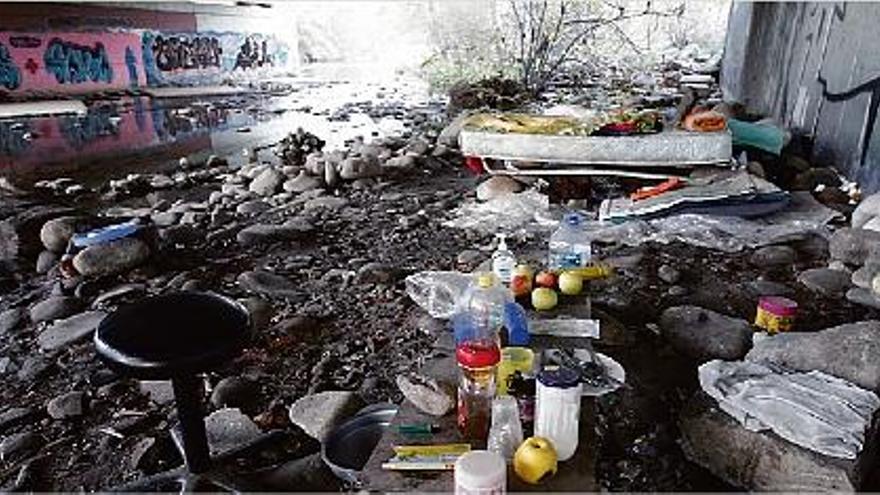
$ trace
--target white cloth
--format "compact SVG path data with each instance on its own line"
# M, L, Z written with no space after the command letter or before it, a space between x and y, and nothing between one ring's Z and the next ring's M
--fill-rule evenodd
M875 393L863 389L844 380L819 371L799 372L777 369L751 362L713 360L699 367L699 378L702 389L717 401L721 409L736 419L746 428L752 431L771 430L784 439L807 449L832 457L854 459L863 447L866 431L870 426L873 414L880 406L880 399Z

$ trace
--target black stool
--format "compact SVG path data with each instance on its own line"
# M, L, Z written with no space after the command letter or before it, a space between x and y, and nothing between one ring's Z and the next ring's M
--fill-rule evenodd
M240 489L230 477L228 472L212 473L212 460L209 455L204 419L202 382L198 375L217 368L239 355L251 334L250 314L243 306L227 298L211 293L184 292L154 297L120 309L107 317L100 323L94 336L97 354L108 366L123 375L141 379L172 380L179 423L179 434L173 437L186 462L184 468L148 478L122 488L126 491L169 491L168 484L179 484L181 491L191 491L208 481L215 487L235 490Z

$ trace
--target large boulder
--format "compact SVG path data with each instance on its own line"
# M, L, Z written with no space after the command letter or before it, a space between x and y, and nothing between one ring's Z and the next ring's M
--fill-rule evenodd
M851 226L855 229L865 228L867 224L876 218L880 217L880 193L876 193L862 200L861 202L853 212L851 218Z
M835 232L831 238L829 245L830 254L832 259L839 260L851 265L860 266L864 264L869 258L880 258L880 233L872 230L842 228Z
M733 360L742 358L748 351L751 345L753 330L747 321L726 316L713 311L695 306L680 306L669 308L662 313L660 320L661 335L667 338L673 347L680 352L700 361L715 359Z
M819 370L849 381L869 390L880 391L880 321L871 320L857 323L846 324L816 332L787 332L757 341L752 349L746 356L746 360L765 363L776 363L791 369L799 371Z
M852 492L859 488L874 456L873 438L876 432L872 430L867 438L866 449L855 461L831 458L802 448L779 437L769 431L761 432L749 431L720 409L712 399L701 391L683 409L680 417L681 445L686 457L730 484L750 491L773 492Z
M147 260L150 255L150 249L145 242L137 238L122 238L107 243L103 243L90 246L79 252L73 259L73 264L76 271L85 276L100 276L120 273L135 268Z

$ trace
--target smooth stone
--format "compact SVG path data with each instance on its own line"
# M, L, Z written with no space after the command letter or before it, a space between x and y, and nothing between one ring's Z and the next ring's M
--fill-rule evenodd
M0 432L2 432L9 428L22 425L36 419L36 412L31 407L12 407L0 413Z
M260 213L265 211L271 208L269 204L263 200L259 199L244 202L240 204L236 207L236 213L244 215L252 215Z
M308 175L305 171L301 171L299 175L295 178L287 181L282 186L284 191L295 193L300 193L316 189L323 187L323 183L320 179Z
M238 409L230 408L225 408L213 412L205 418L205 426L211 455L218 455L247 444L257 439L261 434L260 428L247 416Z
M865 470L858 468L858 462L830 458L802 448L769 432L755 432L748 430L719 408L716 402L700 391L686 404L680 415L681 447L686 457L731 485L755 492L799 493L804 492L852 492L858 489L861 483L857 473Z
M247 227L238 232L236 239L238 243L244 246L254 246L264 243L301 241L306 240L312 237L315 229L309 222L304 219L298 217L281 224L255 224Z
M388 170L403 171L413 169L417 164L417 156L408 154L406 155L389 158L382 165L382 170Z
M0 313L0 335L4 334L20 326L25 321L28 316L28 312L23 308L12 308Z
M151 215L151 219L156 226L161 227L168 227L177 224L183 214L179 213L180 212L165 211L163 212L155 213Z
M797 261L797 252L792 248L788 246L774 245L763 247L755 251L750 258L751 264L759 268L771 268L792 265Z
M271 196L277 192L281 187L286 177L279 171L273 168L267 168L255 178L253 180L250 184L248 190L262 196Z
M395 282L399 275L399 270L388 264L377 262L371 262L362 266L357 272L355 278L355 282L359 284L389 284Z
M40 435L30 431L18 433L6 436L0 444L0 460L7 463L36 454L45 443L45 439Z
M98 308L107 303L119 298L136 294L140 294L146 291L146 287L144 284L136 283L128 283L113 287L97 296L92 303L92 308Z
M836 231L832 236L829 243L829 249L832 259L840 260L850 265L859 266L863 265L867 259L872 258L880 259L880 232L868 230L858 229L843 228Z
M363 407L363 403L354 392L346 391L326 391L306 396L299 399L291 405L289 413L291 422L303 429L309 435L319 441L323 441L330 432L344 420L354 414Z
M76 297L56 296L52 296L32 306L29 311L30 318L32 322L36 323L63 318L70 316L81 310L83 305L81 301Z
M286 277L265 271L260 270L258 271L249 271L241 273L237 278L238 285L243 289L269 296L275 296L279 297L294 296L300 293L298 285Z
M871 262L868 262L862 267L852 273L851 280L852 284L858 287L866 289L873 289L873 281L878 274L880 274L880 264Z
M880 299L873 290L860 287L854 287L846 292L846 298L851 302L876 309L880 309Z
M58 254L52 251L44 250L39 255L36 262L35 269L36 273L41 274L46 274L57 264L60 258Z
M702 362L712 359L722 359L731 360L738 359L745 355L751 346L753 330L747 321L730 317L696 306L679 306L669 308L662 313L660 320L661 334L668 339L673 347L680 352Z
M304 206L305 211L320 209L338 210L349 204L347 199L331 196L325 196L312 199L306 202Z
M757 341L746 356L749 361L778 364L797 371L822 371L849 381L867 389L877 391L880 387L880 321L871 320L857 323L846 324L816 332L784 332L769 338Z
M60 349L77 342L87 339L92 333L100 322L107 314L102 311L87 311L56 322L51 326L38 335L37 340L40 347L43 351L52 351Z
M86 404L86 397L83 391L72 391L53 398L46 405L47 414L52 418L57 420L68 419L78 417L84 415Z
M423 412L437 417L442 416L452 410L456 403L455 397L450 387L444 385L432 378L415 373L397 375L396 384L405 398Z
M61 253L65 251L72 236L79 231L88 228L88 219L80 216L64 216L52 219L44 223L40 231L40 239L46 249L57 253Z
M375 177L382 174L382 169L375 157L349 157L340 162L340 175L342 179L350 181Z
M676 284L680 280L681 276L681 272L677 269L669 265L664 264L659 267L657 274L659 279L669 284Z
M843 296L851 283L851 275L844 271L836 270L825 268L815 268L800 273L798 277L798 281L811 290L829 296Z
M500 197L512 194L517 193L523 190L523 185L514 179L506 176L493 176L481 183L476 189L477 199L480 201L488 201Z
M109 275L123 272L138 266L147 260L150 255L150 249L142 240L135 238L124 238L106 243L90 246L79 252L73 259L74 268L83 276L92 276Z
M213 390L210 398L210 402L214 407L218 409L226 407L239 409L254 412L259 408L260 391L260 387L259 383L245 377L233 376L224 378L217 383Z
M863 199L852 213L851 218L851 225L853 229L864 228L866 224L879 217L880 217L880 193L875 193Z
M788 296L794 294L794 290L784 284L762 279L757 279L749 284L749 288L752 293L757 296Z
M35 380L40 379L47 375L55 366L54 362L42 356L28 356L22 363L16 375L19 380L26 382L32 382Z
M252 326L255 332L259 332L267 328L270 322L274 312L272 304L265 300L258 297L250 297L240 302L247 308L250 315Z

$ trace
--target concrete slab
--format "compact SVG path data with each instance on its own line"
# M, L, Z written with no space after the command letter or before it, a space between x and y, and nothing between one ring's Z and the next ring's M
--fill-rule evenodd
M151 88L143 90L143 93L154 98L187 98L213 96L229 96L251 92L247 88L228 86L202 86L200 87L167 87Z
M26 117L71 114L85 115L87 112L87 107L82 101L76 100L47 100L40 101L0 104L0 119L7 118Z

